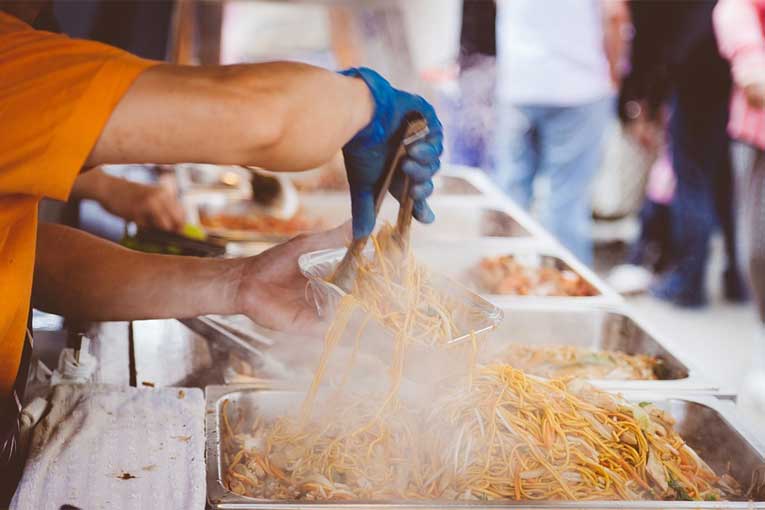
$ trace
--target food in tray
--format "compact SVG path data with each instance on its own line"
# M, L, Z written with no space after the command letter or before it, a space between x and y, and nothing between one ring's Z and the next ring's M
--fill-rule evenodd
M525 344L513 344L491 357L492 361L511 365L529 374L547 378L574 377L586 379L621 380L656 380L662 366L662 360L653 356L640 354L632 355L616 351L598 351L587 348L565 345L556 345L536 346ZM257 383L268 381L289 379L294 380L303 374L305 367L291 363L281 364L277 371L261 367L236 352L231 352L225 380L230 383ZM369 358L366 362L368 368L378 368L379 360Z
M657 380L656 372L661 364L661 360L653 356L641 354L628 354L616 351L598 351L588 348L566 345L555 345L535 346L523 344L512 344L494 357L496 361L509 364L530 374L547 378L574 377L589 379L624 380Z
M741 488L729 474L716 474L674 430L675 420L658 406L647 402L634 403L592 387L578 379L543 380L506 365L491 365L477 371L470 386L452 385L427 404L403 394L386 402L384 396L350 392L342 396L333 394L307 418L301 411L271 419L253 409L235 409L225 400L221 409L223 482L232 492L249 497L280 500L408 500L427 499L456 500L714 500L741 497Z
M363 256L356 261L357 265L351 291L340 300L333 326L339 338L345 329L352 313L357 306L371 319L382 324L395 334L397 341L405 341L409 344L427 345L431 346L447 344L462 332L461 328L470 320L480 319L480 311L470 309L460 296L437 287L430 272L416 260L409 246L403 247L394 226L385 223L376 234L370 237L375 252L369 257ZM366 325L361 325L358 335L363 333Z
M211 213L200 210L199 215L202 226L213 231L243 231L267 234L289 236L322 228L321 221L310 219L304 212L299 212L289 219L283 219L265 215L253 214L239 214L223 212Z
M447 351L453 329L452 308L438 295L409 251L403 253L385 229L372 239L376 252L370 261L360 261L354 288L341 299L327 333L311 385L305 394L270 394L282 399L280 407L268 399L256 401L256 408L233 408L227 399L220 406L221 478L230 491L244 496L274 500L320 501L357 500L607 500L670 499L714 500L739 496L741 491L733 477L715 473L674 430L674 419L655 404L629 402L621 397L598 390L579 379L545 379L504 364L481 365L477 363L478 343L474 334L470 335L470 354L462 358L468 369L464 376L442 378L438 383L419 383L404 377L404 367L417 368L427 361L412 355L412 346L427 345L434 351ZM383 363L387 379L371 373L366 379L347 376L357 363L353 355L338 371L331 363L340 341L349 334L355 352L367 339L367 327L376 322L393 331L391 358ZM356 322L349 320L357 311L371 320Z
M476 276L481 287L486 291L494 294L515 295L553 296L581 297L598 295L598 290L572 270L527 263L516 256L508 254L483 258L476 269Z

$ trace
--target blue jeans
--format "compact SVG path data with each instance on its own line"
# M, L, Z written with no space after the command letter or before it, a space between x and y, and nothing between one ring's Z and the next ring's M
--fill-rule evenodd
M738 276L733 207L732 175L729 140L726 130L728 115L728 97L723 96L702 101L678 93L674 98L669 127L672 162L677 179L676 191L671 207L672 245L674 267L654 290L655 295L686 306L696 306L705 303L705 280L710 238L717 226L721 227L724 239L727 262L726 279L736 280Z
M534 180L539 175L548 175L550 183L550 194L548 202L541 210L541 220L544 226L581 260L588 265L592 265L591 211L590 188L592 179L600 165L604 133L614 114L613 99L605 98L594 102L573 106L507 105L500 106L495 141L494 178L510 198L526 209L531 208Z

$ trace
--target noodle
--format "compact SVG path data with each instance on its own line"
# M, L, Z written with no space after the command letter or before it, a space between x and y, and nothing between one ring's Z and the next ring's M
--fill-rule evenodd
M268 447L244 451L228 469L249 476L254 485L237 484L238 478L224 477L231 488L250 496L271 499L401 499L502 499L553 500L718 499L735 494L723 488L717 475L687 447L674 430L672 418L653 405L634 404L575 380L542 380L505 365L493 365L481 368L474 377L472 387L456 384L435 400L432 409L398 398L382 410L375 395L346 395L330 410L315 414L307 424L288 416L258 427L251 434ZM262 456L283 471L284 479L258 478L248 470L234 469ZM233 450L240 450L245 438L241 434L225 435L225 444Z
M573 377L592 379L629 380L652 380L657 379L656 371L661 368L661 361L654 357L638 354L628 354L616 351L597 351L587 348L568 345L557 345L539 346L519 344L511 344L496 356L497 360L523 370L527 373L548 378Z
M249 427L231 426L226 402L223 407L224 482L233 492L252 497L283 500L504 500L566 500L719 499L735 494L736 488L724 483L685 443L673 429L674 420L653 404L632 404L621 398L598 390L576 379L545 380L504 364L480 366L476 363L477 339L470 334L469 372L447 384L441 382L412 395L402 385L407 355L416 344L444 350L456 329L452 303L428 285L428 275L407 250L402 251L389 226L372 239L376 251L370 259L358 261L357 281L351 293L340 300L334 320L326 336L324 350L299 413L285 415L270 421L257 420ZM389 388L379 392L347 384L347 378L317 406L327 362L351 323L350 318L359 309L366 316L355 336L354 353L370 319L383 324L394 333Z

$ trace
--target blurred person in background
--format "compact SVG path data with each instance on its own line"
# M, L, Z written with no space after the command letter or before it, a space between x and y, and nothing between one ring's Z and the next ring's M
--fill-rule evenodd
M737 216L744 221L750 281L757 302L760 319L765 323L765 0L720 0L714 11L714 21L717 38L721 53L730 61L735 88L731 101L731 113L728 129L732 138L746 145L755 153L750 168L741 176L743 181L738 189L743 190L743 215ZM765 343L760 341L758 355L753 356L753 367L741 391L743 402L753 404L765 413Z
M559 0L542 8L537 0L497 0L497 86L498 116L495 134L495 178L504 191L523 208L531 208L535 178L540 175L549 176L550 190L549 197L542 210L542 223L583 262L592 264L591 212L590 189L592 180L599 167L605 131L614 114L613 97L618 76L618 61L622 43L621 26L627 19L625 4L619 0Z
M663 150L650 169L645 192L645 199L640 212L640 235L631 248L628 260L629 265L642 268L651 268L646 273L643 284L639 286L639 290L645 290L650 284L653 273L662 273L671 262L672 245L671 230L671 204L674 194L676 182L668 151Z
M712 27L713 0L689 0L669 2L630 2L629 7L635 34L632 45L631 68L624 80L620 98L620 116L634 136L645 145L651 145L664 129L666 107L669 106L668 139L672 168L676 177L676 186L670 208L669 228L671 233L669 270L651 288L652 295L680 306L697 307L706 303L705 279L710 237L717 225L721 228L725 245L726 265L723 278L725 298L734 301L745 301L747 292L737 265L731 162L729 140L725 129L728 117L728 103L731 86L729 67L718 52Z
M721 53L731 62L733 79L735 86L730 109L729 133L732 138L749 146L755 151L752 166L747 173L748 180L739 188L745 190L743 219L746 223L748 237L747 242L750 278L758 305L760 317L765 323L765 0L721 0L714 10L715 29Z
M101 168L97 168L84 173L75 180L70 196L70 201L93 200L109 213L143 228L153 228L169 231L180 231L185 224L185 212L172 183L165 180L155 184L147 184L131 181L121 177L111 175ZM123 234L124 228L116 236L103 236L118 241Z
M496 74L495 58L496 54L496 0L463 0L460 36L459 69L459 96L455 110L455 119L451 122L452 134L452 162L474 167L485 168L489 163L488 148L491 142L492 108Z

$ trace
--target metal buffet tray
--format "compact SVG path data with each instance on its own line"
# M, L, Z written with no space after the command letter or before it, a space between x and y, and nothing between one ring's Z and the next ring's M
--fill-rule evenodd
M473 196L482 194L481 190L477 187L467 178L463 176L453 174L447 171L437 175L434 179L435 188L434 193L436 196L443 195L464 195Z
M437 217L437 221L431 225L423 225L413 221L411 236L415 239L473 239L487 236L492 237L531 237L528 228L502 209L501 204L488 201L480 195L472 196L451 196L433 197L429 202ZM301 211L306 217L317 222L317 228L329 228L343 223L351 218L350 201L347 195L333 194L302 194L301 199ZM210 211L243 208L247 205L240 200L231 200L224 197L209 197L209 202L203 197L187 204L189 217L198 219L200 210L205 209ZM256 241L277 242L292 236L253 232L240 240L250 242ZM386 201L383 205L379 216L381 220L395 223L399 205L393 201Z
M477 168L460 165L445 164L441 170L434 178L434 196L474 196L486 194L486 188L494 187L489 180L484 179L484 172ZM301 195L322 194L335 194L347 197L348 189L343 189L314 187L300 191ZM291 175L295 181L299 181L303 175L307 176L314 171L305 173Z
M598 351L617 351L629 354L641 354L658 357L662 362L657 380L589 380L593 384L603 389L634 391L643 390L706 394L714 393L717 397L734 398L733 394L704 378L694 366L676 355L663 339L633 317L621 307L612 305L585 305L569 302L561 303L542 303L538 302L503 307L504 319L487 338L484 347L487 359L512 343L536 346L551 345L567 345L591 348Z
M457 509L480 508L615 509L622 508L645 509L765 509L765 502L596 501L578 502L569 501L529 502L392 501L374 502L314 502L261 500L239 496L224 487L221 480L220 425L220 408L225 399L254 411L259 399L268 399L269 404L281 404L285 408L295 403L295 393L238 386L208 386L206 390L207 407L206 412L206 455L208 506L214 509L250 509L269 510L303 508L309 507L331 509L429 509L446 508ZM733 406L709 397L680 397L669 394L637 392L633 394L625 393L626 398L633 401L651 400L670 413L677 421L676 429L692 448L718 473L725 472L730 461L730 474L739 481L744 489L748 487L754 470L765 462L765 448L741 426L733 412Z
M428 240L415 239L413 244L417 258L430 268L454 279L474 289L491 301L504 306L520 301L536 300L546 302L559 302L570 301L594 303L602 302L609 303L622 303L622 298L612 290L598 277L587 268L557 251L554 246L532 239L517 239L483 238L466 241ZM477 277L474 273L482 258L501 255L516 255L521 263L572 271L584 280L596 290L597 295L576 297L568 296L549 296L493 294L481 289ZM448 252L448 257L443 256Z
M487 337L483 344L482 360L489 362L497 359L497 354L512 343L534 346L555 345L567 345L590 348L596 351L617 351L629 354L641 354L658 357L661 362L657 380L588 380L593 384L604 389L620 391L669 391L686 394L714 394L719 398L733 399L736 394L705 378L695 366L676 354L661 336L652 331L620 307L605 304L596 306L571 303L533 303L502 307L504 318ZM315 363L306 364L301 357L281 359L289 353L277 350L273 354L265 344L249 344L250 349L242 349L242 341L221 336L218 340L237 350L256 372L258 380L268 380L283 387L289 385L289 381L307 383ZM225 366L224 379L227 383L237 384L246 381L244 377L238 378L227 360L223 360Z

